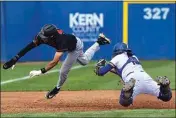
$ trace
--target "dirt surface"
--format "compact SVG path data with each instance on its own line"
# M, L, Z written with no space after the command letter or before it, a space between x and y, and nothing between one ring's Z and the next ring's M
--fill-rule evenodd
M55 97L53 99L47 100L44 96L46 92L1 92L1 113L10 113L31 112L55 112L76 111L92 111L96 110L96 111L100 110L121 109L137 109L144 108L151 109L149 108L160 109L175 109L176 102L175 99L175 91L173 92L173 96L171 100L168 102L163 102L159 100L154 96L146 95L138 95L134 101L133 105L127 108L122 106L118 103L119 99L120 91L113 91L109 90L107 91L62 91Z

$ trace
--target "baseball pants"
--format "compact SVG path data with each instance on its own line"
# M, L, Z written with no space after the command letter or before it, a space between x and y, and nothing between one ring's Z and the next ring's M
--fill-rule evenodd
M157 82L156 82L144 71L133 71L135 72L131 74L124 79L126 80L130 80L130 78L134 78L136 81L135 85L133 89L132 97L130 98L125 99L124 96L124 91L121 91L120 99L119 103L123 106L128 106L133 103L133 101L137 95L142 94L149 94L155 96L159 99L166 102L170 100L172 97L172 92L170 88L168 90L157 84ZM166 91L168 92L164 92L164 88Z
M159 96L160 88L160 86L156 84L158 83L156 82L144 71L143 72L139 71L135 71L135 72L131 74L126 78L127 80L131 78L135 78L136 80L135 86L133 90L133 100L137 95L142 94L149 94L153 95L157 97Z
M74 51L70 52L68 52L68 54L66 58L61 67L59 74L59 79L57 83L57 88L59 88L63 85L67 78L69 72L74 63L77 62L81 64L82 65L87 65L90 61L94 55L96 51L98 51L100 48L98 43L96 41L84 54L83 50L83 46L84 48L83 42L78 38L77 37L77 42L76 49Z

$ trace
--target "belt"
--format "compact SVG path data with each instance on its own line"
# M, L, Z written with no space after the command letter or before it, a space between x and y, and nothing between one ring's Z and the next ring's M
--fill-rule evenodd
M133 71L131 72L129 72L126 76L126 77L135 72ZM143 72L145 71L141 71L139 72Z

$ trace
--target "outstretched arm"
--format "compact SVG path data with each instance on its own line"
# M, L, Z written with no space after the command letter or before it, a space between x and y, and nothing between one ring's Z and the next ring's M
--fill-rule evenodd
M110 62L107 64L106 65L107 61L104 59L100 59L97 63L96 65L95 72L98 76L102 76L109 72L111 72L117 75L119 75L119 74L116 70L114 64Z
M95 73L99 76L102 76L106 74L106 73L110 71L115 67L113 65L109 63L107 64L106 65L107 61L105 59L101 59L97 62L96 66L95 71L94 69Z
M57 65L59 61L61 56L62 56L63 52L56 52L54 57L53 60L48 63L45 68L43 68L39 70L35 70L31 71L29 75L30 75L30 77L38 76L45 73Z
M113 69L113 66L110 64L105 65L107 66L101 67L98 69L96 74L99 76L101 76L105 75L105 74Z
M20 49L19 53L10 60L3 65L3 69L8 69L14 65L15 65L18 60L28 52L32 49L36 47L42 43L37 39L35 39L35 40L31 42L27 45L21 50Z
M54 57L53 60L48 63L45 68L42 69L45 70L47 72L48 71L57 65L59 61L61 56L62 56L63 52L56 52Z

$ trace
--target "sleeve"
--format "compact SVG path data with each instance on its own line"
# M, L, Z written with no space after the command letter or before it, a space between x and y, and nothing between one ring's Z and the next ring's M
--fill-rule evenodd
M104 75L112 69L114 67L110 64L107 64L106 66L99 68L98 73L99 76L103 76Z
M46 37L39 32L39 34L35 36L34 40L33 41L36 45L37 46L43 43L43 39L44 39L48 38Z
M110 62L110 63L113 67L117 67L116 66L118 62L118 56L115 56Z
M22 49L20 50L16 56L17 58L18 56L18 60L19 59L31 50L36 47L43 43L41 37L39 36L43 33L39 32L35 37L33 41L28 44Z
M119 76L120 77L121 77L119 73L117 73L119 72L115 70L115 68L110 71L111 72Z

